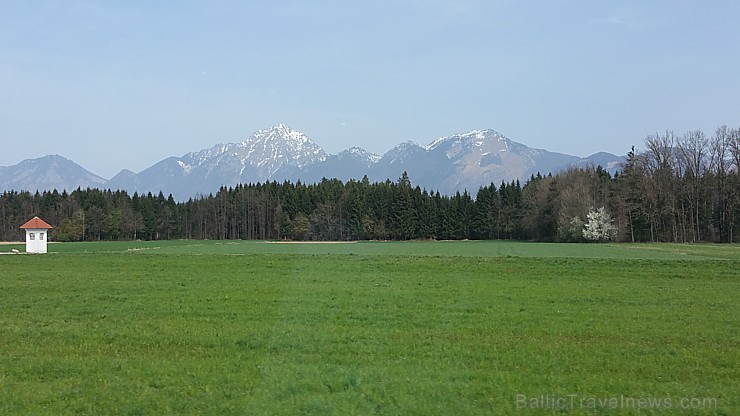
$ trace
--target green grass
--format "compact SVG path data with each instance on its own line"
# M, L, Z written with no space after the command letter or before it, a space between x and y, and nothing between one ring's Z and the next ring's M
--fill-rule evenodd
M479 241L369 242L365 241L334 244L266 242L262 241L227 241L178 240L174 241L135 241L49 244L49 253L98 253L102 252L119 253L123 252L153 254L240 254L299 254L303 255L338 254L469 257L508 257L569 258L674 260L699 260L740 259L740 245L684 244L583 244L537 243L506 241ZM8 252L12 249L24 250L23 245L0 246L0 252Z
M740 413L739 340L740 257L737 246L689 245L560 245L496 242L446 242L323 244L276 244L256 242L149 242L53 244L48 255L0 255L0 414L454 414L736 414ZM587 398L625 398L672 399L672 409L639 409L634 406L589 408ZM563 409L517 408L520 396L574 397L576 406ZM680 409L681 398L716 399L716 404L699 409Z

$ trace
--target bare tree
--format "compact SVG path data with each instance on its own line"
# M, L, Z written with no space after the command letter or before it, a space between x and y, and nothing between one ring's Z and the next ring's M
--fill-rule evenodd
M582 221L585 219L586 215L594 204L593 190L591 176L587 170L577 169L571 169L558 175L558 185L560 189L559 195L558 224L558 229L563 230L569 228L573 219L576 218Z
M740 128L736 129L731 129L728 140L729 150L731 155L730 160L731 158L732 165L727 168L736 173L740 170Z
M738 137L737 130L730 129L726 126L721 126L716 130L715 134L710 140L710 149L708 173L708 190L711 194L711 211L713 218L713 228L717 235L717 240L721 242L733 242L734 216L738 191L736 181L736 171L733 177L733 167L736 169L733 153L733 147L738 147Z
M735 228L736 218L740 216L740 128L730 130L728 141L728 145L731 156L730 163L727 167L728 171L728 235L729 242L735 242Z
M674 174L675 158L675 146L676 140L673 131L667 131L663 136L657 134L649 136L645 139L646 153L642 161L646 172L651 180L646 183L647 197L649 198L652 211L650 215L652 222L651 229L660 235L659 240L674 241L684 240L677 225L676 212L676 183Z
M685 133L678 141L677 152L679 163L684 173L683 177L684 187L686 191L686 198L689 206L690 216L689 223L691 227L692 241L701 241L702 237L701 216L702 218L702 207L704 202L702 184L702 179L707 171L707 159L709 147L709 141L702 131L696 130Z

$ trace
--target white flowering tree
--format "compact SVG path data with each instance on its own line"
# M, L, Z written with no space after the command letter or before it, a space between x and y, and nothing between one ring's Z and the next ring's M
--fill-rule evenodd
M587 221L583 229L583 236L586 240L593 241L604 242L613 240L617 234L617 228L614 226L612 217L604 207L599 207L601 208L591 210L587 215Z

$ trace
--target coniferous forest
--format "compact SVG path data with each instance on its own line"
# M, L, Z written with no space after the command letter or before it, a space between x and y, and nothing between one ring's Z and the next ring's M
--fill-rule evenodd
M335 179L325 179L316 184L270 182L223 187L215 193L179 202L163 194L129 194L125 191L78 189L70 193L53 191L31 193L8 191L0 195L0 240L15 241L23 239L19 226L36 214L55 227L50 238L57 241L192 239L332 240L503 239L542 241L585 241L583 230L601 212L600 221L614 227L606 239L627 242L739 242L740 213L740 133L723 125L711 137L695 130L678 137L671 132L647 136L643 152L630 151L623 166L613 175L600 167L571 169L563 172L532 176L524 183L517 181L485 185L473 193L466 191L446 195L414 186L407 176L372 184L366 178L345 182Z

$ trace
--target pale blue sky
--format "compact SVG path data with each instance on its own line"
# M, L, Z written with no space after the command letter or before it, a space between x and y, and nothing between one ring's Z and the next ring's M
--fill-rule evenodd
M710 134L721 124L740 127L740 1L509 1L443 0L369 1L0 1L0 166L53 153L64 155L107 179L125 167L137 172L164 158L222 143L240 141L255 131L281 122L303 132L332 154L355 145L380 154L405 139L427 144L435 138L489 127L529 146L583 156L602 150L624 155L633 144L641 147L645 135L670 129L680 134L698 128Z

